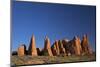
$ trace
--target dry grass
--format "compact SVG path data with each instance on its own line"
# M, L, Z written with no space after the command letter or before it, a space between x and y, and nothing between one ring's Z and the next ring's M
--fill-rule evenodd
M87 56L64 56L66 57L58 56L60 57L56 56L51 57L49 56L38 56L34 57L27 55L28 56L18 57L16 54L15 56L11 56L11 63L15 64L16 65L25 65L34 64L32 65L37 64L46 64L59 63L64 63L75 62L79 62L83 61L81 62L86 61L95 61L96 59L95 55Z

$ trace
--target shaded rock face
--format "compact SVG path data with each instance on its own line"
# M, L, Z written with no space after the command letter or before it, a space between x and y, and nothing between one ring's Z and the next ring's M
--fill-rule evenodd
M38 56L37 51L35 44L35 38L32 34L32 36L28 50L28 54L34 56Z
M21 45L18 49L18 56L24 56L26 51L26 46L25 45Z
M65 41L67 40L62 40L63 45L65 49L67 55L81 55L81 50L82 52L81 45L81 41L80 40L77 36L72 39L74 40L67 41L69 40Z
M92 54L93 53L91 47L90 47L87 35L84 35L81 43L82 49L82 53L87 54Z
M18 55L17 51L13 51L12 54L13 55Z
M67 42L63 40L62 42L66 51L67 56L68 55L71 55L75 53L73 49L74 49L73 46L73 40L71 40L68 42Z
M54 57L55 56L57 55L57 49L55 45L55 42L51 47L51 49Z
M52 50L52 52L54 56L58 55L62 55L60 54L65 55L81 55L81 53L82 51L80 38L76 37L74 37L73 40L70 41L66 39L60 40L57 42L57 41L53 44L51 48ZM58 44L58 48L57 47ZM57 52L58 49L58 53Z
M61 55L65 56L66 55L65 48L63 46L62 40L60 40L58 41L59 47L59 51Z
M63 46L65 49L66 55L68 55L68 44L69 40L65 39L63 39L62 42Z
M53 56L51 49L49 37L48 39L47 35L45 39L43 52L44 53L46 54L44 55Z
M40 48L36 48L37 50L38 55L41 55L41 49Z
M60 55L59 44L58 46L58 41L56 40L54 44L53 44L51 48L52 50L53 55L55 56Z

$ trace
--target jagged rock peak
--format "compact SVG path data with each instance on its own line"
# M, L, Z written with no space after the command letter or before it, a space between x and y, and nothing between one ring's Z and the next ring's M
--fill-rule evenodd
M44 49L52 48L50 46L50 40L46 35L45 40L45 45Z
M44 43L44 48L43 52L47 52L45 53L49 56L53 56L51 49L50 40L46 35Z
M30 41L29 50L28 48L28 53L32 55L33 56L37 56L38 55L37 52L36 48L35 39L34 35L33 34Z

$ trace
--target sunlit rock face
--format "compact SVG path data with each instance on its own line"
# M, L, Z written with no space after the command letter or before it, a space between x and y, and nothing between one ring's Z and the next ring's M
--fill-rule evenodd
M28 54L34 56L38 56L36 46L35 41L35 37L32 35L30 43L28 50Z
M81 45L81 41L79 37L75 36L73 40L74 41L73 44L74 52L75 50L75 55L81 55L82 50Z
M18 56L24 56L26 51L26 47L23 43L23 45L21 45L18 47L18 51L16 52L18 52Z
M46 36L44 43L44 47L43 52L44 54L49 56L53 56L51 49L50 43L50 39Z
M90 46L89 41L87 35L84 35L82 39L82 42L79 37L75 36L74 37L72 40L64 39L62 39L54 41L53 45L51 47L50 40L46 35L44 42L44 48L39 49L41 48L36 48L35 39L36 38L32 35L30 42L30 44L28 50L26 50L26 46L23 44L20 46L19 47L17 52L14 52L11 54L16 55L18 54L18 56L30 55L33 56L65 56L78 55L78 56L81 55L88 55L93 54L93 51L91 47Z
M82 53L85 54L92 54L93 52L91 47L90 46L89 41L87 35L84 35L81 43L82 49Z
M68 55L67 54L67 50L66 46L68 42L68 40L66 39L62 39L64 40L56 40L52 46L51 48L53 53L53 55L57 56L62 54L64 56Z

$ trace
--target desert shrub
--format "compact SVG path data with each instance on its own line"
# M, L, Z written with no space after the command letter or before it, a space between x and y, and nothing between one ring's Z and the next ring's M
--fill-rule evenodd
M46 56L48 56L49 55L47 51L43 51L43 55Z

